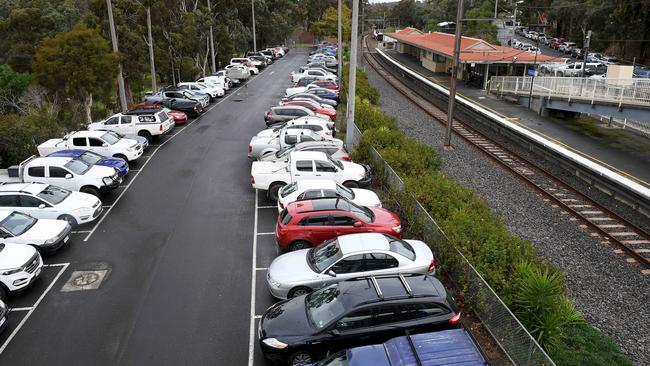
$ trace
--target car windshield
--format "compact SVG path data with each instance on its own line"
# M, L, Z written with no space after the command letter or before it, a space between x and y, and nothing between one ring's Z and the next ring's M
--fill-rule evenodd
M108 143L108 144L113 145L119 141L120 139L119 135L116 134L111 132L107 132L101 136L101 139Z
M336 165L339 169L343 170L344 168L343 164L338 160L332 159L331 156L327 155L328 160L333 164Z
M90 168L91 166L86 163L82 160L78 159L74 159L65 164L64 167L65 168L70 171L74 172L76 174L82 175L86 173Z
M336 183L336 188L338 193L342 196L350 200L354 200L355 196L354 192L351 189L344 186L338 183Z
M340 318L345 312L345 306L338 298L339 293L338 284L334 284L316 291L306 296L305 301L305 305L310 322L317 328L320 330L332 322Z
M17 212L13 212L5 218L0 224L3 229L9 233L14 236L19 236L30 229L36 222L37 220L30 216Z
M71 193L71 191L65 189L57 186L48 185L47 187L37 194L37 198L38 197L53 205L58 204L67 198Z
M102 156L98 154L94 153L90 151L85 151L84 153L80 155L79 159L80 159L84 162L89 165L94 165L99 162L102 158Z
M316 272L320 273L326 269L335 262L342 257L342 254L337 240L333 239L318 246L318 247L311 249L308 255L308 261L310 265Z
M357 205L351 202L348 202L350 206L349 210L361 219L366 222L373 222L374 220L374 215L371 210L366 207L360 206Z

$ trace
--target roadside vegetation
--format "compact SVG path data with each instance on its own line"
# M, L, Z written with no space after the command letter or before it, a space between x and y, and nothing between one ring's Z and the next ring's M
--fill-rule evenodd
M404 181L407 192L387 192L388 196L398 197L406 193L414 196L437 223L450 241L464 254L558 365L632 365L606 335L587 324L582 314L576 309L567 293L563 275L558 269L540 256L531 243L510 233L502 218L491 210L484 199L438 170L441 160L436 151L426 144L422 144L398 130L396 118L384 114L378 106L379 93L377 89L371 86L362 71L358 68L357 97L355 112L355 121L363 135L353 154L354 159L371 164L370 147L374 148ZM422 225L416 220L409 220L409 211L397 203L398 211L409 225ZM445 256L442 269L454 267L460 259L456 256ZM426 232L426 228L411 228L411 233ZM341 94L345 96L345 81Z

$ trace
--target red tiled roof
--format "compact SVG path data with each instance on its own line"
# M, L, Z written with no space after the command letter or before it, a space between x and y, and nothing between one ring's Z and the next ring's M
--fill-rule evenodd
M532 63L535 58L535 54L524 51L506 47L494 45L477 38L463 36L461 39L461 47L460 60L463 62L481 62L492 61L496 62L503 61L513 62L516 56L516 63ZM454 41L455 36L452 34L437 32L429 33L424 33L414 28L406 28L392 33L387 33L386 35L403 43L434 52L449 57L453 57ZM558 61L558 58L539 54L537 56L537 62L541 62Z

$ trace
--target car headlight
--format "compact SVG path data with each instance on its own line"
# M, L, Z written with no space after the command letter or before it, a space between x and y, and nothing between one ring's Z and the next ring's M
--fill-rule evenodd
M106 185L110 185L112 182L112 178L110 177L104 177L102 180L102 182Z
M44 244L52 244L56 242L58 238L59 237L55 237L50 239L45 240Z
M271 286L278 288L281 287L281 283L278 282L272 279L269 279L269 284L270 282Z
M7 275L11 275L22 271L22 267L18 267L20 268L9 269L2 272L1 274L6 276Z
M402 228L400 224L399 226L393 227L392 230L397 233L401 232L402 230Z
M283 349L289 346L287 344L280 341L275 338L267 338L262 341L262 342L268 346L274 348L279 349Z

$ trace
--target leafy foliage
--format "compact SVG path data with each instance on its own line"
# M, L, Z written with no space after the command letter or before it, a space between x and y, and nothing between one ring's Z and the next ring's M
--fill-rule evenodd
M338 9L334 7L328 7L320 20L318 20L312 23L311 28L312 32L316 35L321 36L337 37L338 33ZM342 4L342 32L343 34L342 39L350 39L351 33L351 25L352 17L351 10L344 4Z
M26 73L17 73L8 65L4 64L0 66L0 112L5 113L18 112L20 109L19 104L19 100L25 91L26 91L33 79L33 75Z

